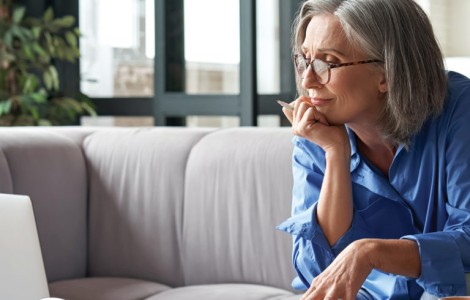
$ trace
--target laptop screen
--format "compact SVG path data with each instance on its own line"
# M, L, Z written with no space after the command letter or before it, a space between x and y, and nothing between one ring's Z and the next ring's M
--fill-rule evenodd
M4 194L0 194L0 274L0 299L28 300L45 298L49 297L47 282L33 211L30 198L27 196Z

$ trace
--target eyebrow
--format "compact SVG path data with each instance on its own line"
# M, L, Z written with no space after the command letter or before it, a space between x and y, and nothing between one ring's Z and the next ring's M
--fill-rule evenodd
M337 49L331 48L318 48L317 51L321 53L325 53L332 52L337 54L341 56L345 56L347 55ZM301 46L302 50L308 50L308 48L304 46Z

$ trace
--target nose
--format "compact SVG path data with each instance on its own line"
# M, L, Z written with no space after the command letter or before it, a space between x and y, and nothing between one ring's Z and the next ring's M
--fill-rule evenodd
M302 80L302 87L305 89L318 89L323 87L324 85L319 82L319 79L312 69L312 66L308 66L310 67L305 71L305 74Z

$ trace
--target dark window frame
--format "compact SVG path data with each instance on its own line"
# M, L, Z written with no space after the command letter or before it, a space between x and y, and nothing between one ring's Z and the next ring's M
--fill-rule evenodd
M155 8L156 32L156 55L155 66L156 74L154 83L155 91L153 102L155 125L167 125L166 118L183 117L189 115L203 115L240 116L240 126L257 126L257 115L283 115L275 99L291 99L296 96L294 74L291 57L291 31L293 18L301 2L300 0L292 1L279 1L280 43L280 94L257 94L256 43L256 1L246 0L240 0L240 93L236 95L190 95L179 92L171 92L165 81L169 76L164 76L171 70L184 77L184 56L167 58L166 53L185 53L177 48L183 47L184 33L182 29L176 32L170 31L177 36L169 36L165 26L171 26L166 19L170 15L182 25L184 21L183 8L183 0L157 0ZM178 4L181 15L172 11ZM180 65L181 69L175 68L174 62ZM179 82L184 82L184 78L179 78ZM181 41L179 45L173 41Z
M236 95L190 95L180 92L174 92L170 90L183 90L184 64L184 14L183 10L184 0L155 0L155 34L154 97L130 97L92 98L97 108L98 115L109 116L154 116L155 125L184 125L185 116L192 115L233 116L240 116L240 126L257 126L257 115L282 115L281 111L275 100L280 99L290 100L296 96L294 74L291 59L291 33L293 17L297 11L302 0L279 0L280 44L280 94L257 94L256 46L256 0L240 0L240 93ZM79 14L79 0L17 0L16 3L27 6L29 15L41 16L47 7L52 6L57 16L66 15L72 15L76 17L78 26ZM80 93L80 73L79 64L62 63L58 61L57 65L61 81L61 89L65 94L74 95ZM167 80L174 75L180 76L180 82L172 80L176 85L167 84Z

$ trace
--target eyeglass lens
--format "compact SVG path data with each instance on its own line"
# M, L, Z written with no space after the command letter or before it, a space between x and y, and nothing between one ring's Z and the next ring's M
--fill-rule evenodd
M327 63L321 60L316 59L311 62L307 61L303 56L300 55L295 58L295 63L298 74L303 78L307 75L306 74L308 68L311 63L312 65L312 69L311 71L316 78L320 83L324 83L328 81L328 77L329 67Z

